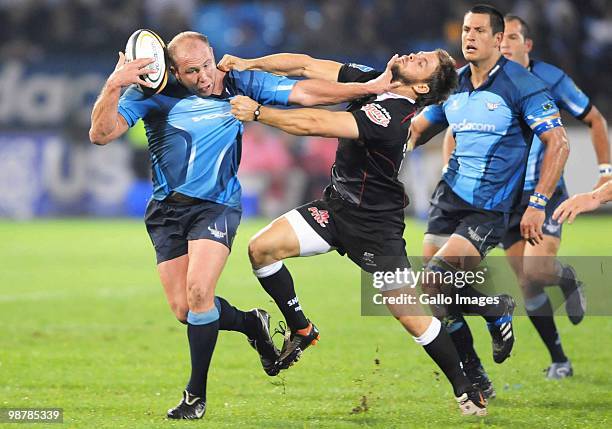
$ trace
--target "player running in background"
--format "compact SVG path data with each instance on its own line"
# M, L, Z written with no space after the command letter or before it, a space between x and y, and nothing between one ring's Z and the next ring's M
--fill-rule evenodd
M473 268L502 240L507 229L510 215L521 194L530 146L535 132L544 144L543 158L534 193L540 201L550 199L559 180L569 152L565 130L562 126L558 109L544 83L518 64L503 57L499 51L504 31L504 20L500 12L489 5L477 5L464 16L462 36L462 51L469 64L459 71L459 87L443 105L430 106L412 121L410 145L420 145L449 126L457 142L441 181L433 193L423 252L431 271L448 272ZM491 398L495 393L493 387L473 350L473 338L462 313L473 313L485 316L493 342L494 362L501 363L509 356L514 340L512 325L513 299L507 295L501 295L501 301L506 307L502 313L490 306L464 305L447 308L446 326L462 359L466 373ZM539 244L543 239L542 231L545 215L543 204L529 204L521 215L520 228L522 238ZM478 296L479 292L469 287L460 290L466 296Z
M313 201L295 209L278 218L253 237L249 245L249 255L255 275L268 294L273 298L283 314L289 327L277 364L280 369L286 369L297 360L305 349L318 340L320 332L305 315L296 294L293 279L283 260L292 257L317 255L335 250L346 255L366 272L393 272L397 269L410 269L403 237L404 226L404 208L408 202L403 185L398 179L398 172L403 159L410 120L419 106L440 102L446 98L456 83L455 61L443 50L400 56L392 69L399 86L385 94L351 103L345 112L335 112L319 109L280 110L262 106L256 101L242 96L232 100L232 112L241 120L255 120L296 135L311 135L339 138L339 143L331 173L331 183L326 189L322 199ZM486 403L480 391L472 386L461 368L458 356L450 339L437 318L391 307L391 311L442 370L451 383L462 414L486 415ZM228 57L221 61L220 67L247 69L261 69L275 73L343 82L365 82L381 74L367 66L314 59L305 55L279 54L252 60ZM398 289L384 291L392 296Z
M566 313L573 324L578 324L582 319L586 310L586 303L581 284L577 279L574 269L568 265L564 265L556 259L561 240L562 227L552 217L553 212L568 196L563 177L559 182L549 201L544 200L546 217L543 227L544 238L540 244L530 245L522 239L520 228L521 217L527 207L539 179L544 147L539 139L535 136L530 152L521 202L510 217L509 228L502 242L510 263L517 277L525 302L526 312L548 350L552 361L546 372L546 377L550 379L564 378L573 374L573 368L563 349L553 316L554 312L550 301L543 287L555 285L560 286L565 298ZM546 83L557 106L566 111L589 126L593 145L600 168L600 178L595 188L612 178L607 127L605 119L596 107L592 105L589 99L561 69L547 63L530 59L533 42L529 35L529 26L520 17L506 14L504 36L501 46L501 52L505 57L522 65ZM454 140L450 128L444 139L444 151L447 161L454 147ZM476 351L467 349L466 353L470 354L472 360L479 362Z
M555 211L552 218L562 224L566 219L571 224L575 219L577 215L583 212L588 212L596 210L603 204L612 201L612 181L608 181L598 188L590 192L586 193L577 194L564 201Z
M219 329L243 332L258 352L267 374L273 369L278 352L271 340L269 332L269 317L263 310L239 311L214 293L216 284L228 257L241 215L240 200L241 188L236 176L240 159L243 124L231 115L229 99L238 94L248 95L263 104L331 104L384 91L391 79L390 70L377 80L366 84L341 84L324 81L296 81L262 72L223 72L216 68L213 52L206 37L199 33L185 32L178 35L167 45L172 76L162 93L147 97L135 84L145 84L139 77L152 59L141 59L126 63L122 53L115 69L108 79L93 109L90 139L94 144L106 144L119 137L142 118L146 127L152 165L154 192L146 211L145 223L156 251L159 275L169 304L177 319L186 324L191 357L191 376L179 405L168 411L168 418L200 419L206 411L206 384L208 371ZM121 97L121 89L130 85L125 92Z

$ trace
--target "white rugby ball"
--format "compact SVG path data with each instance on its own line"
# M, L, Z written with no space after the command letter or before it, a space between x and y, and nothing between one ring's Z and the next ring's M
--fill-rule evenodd
M141 78L153 86L150 88L139 85L143 92L148 95L156 94L162 91L167 84L168 76L166 47L164 42L155 32L145 29L141 29L134 32L130 37L127 42L125 50L126 61L130 61L141 58L155 58L154 62L147 67L154 72L146 75L142 75Z

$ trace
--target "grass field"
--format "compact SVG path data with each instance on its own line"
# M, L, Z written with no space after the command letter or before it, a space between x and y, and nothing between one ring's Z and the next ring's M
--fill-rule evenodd
M547 354L526 317L518 318L516 330L517 342L512 358L502 365L492 363L489 336L480 318L471 320L478 349L499 393L484 419L460 417L449 386L419 346L389 317L360 317L359 271L346 259L335 254L289 261L303 308L319 327L322 335L319 345L307 351L301 361L280 377L270 378L263 373L256 355L239 333L221 333L209 377L208 410L204 422L173 422L165 420L165 411L177 402L188 375L188 354L185 327L176 322L168 309L155 271L154 254L141 221L92 221L70 220L27 223L0 222L0 407L64 407L64 428L152 428L156 427L267 428L375 428L514 427L563 428L612 427L612 317L590 317L576 327L560 316L558 323L565 348L574 364L576 376L560 382L545 381L541 370L549 364ZM258 306L270 309L275 322L280 314L250 272L246 251L247 240L264 222L250 221L242 223L232 255L218 287L218 293L243 310ZM612 223L609 217L583 217L565 232L563 255L612 255ZM423 224L410 222L406 232L409 254L419 253Z

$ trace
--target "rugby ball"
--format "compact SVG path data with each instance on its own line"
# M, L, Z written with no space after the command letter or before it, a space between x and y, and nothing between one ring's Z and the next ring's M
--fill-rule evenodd
M147 67L154 72L147 75L142 75L141 78L145 81L152 84L151 88L146 87L139 85L142 91L147 95L157 94L163 90L167 83L168 78L167 57L167 53L165 44L161 38L153 31L145 29L141 29L134 32L127 41L125 52L126 61L130 61L141 58L155 58L154 62Z

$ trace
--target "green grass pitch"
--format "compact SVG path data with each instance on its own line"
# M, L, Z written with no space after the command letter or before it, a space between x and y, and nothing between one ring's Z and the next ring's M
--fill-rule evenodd
M333 254L289 261L303 308L321 329L321 343L307 351L300 362L277 378L266 377L255 353L239 333L221 333L209 375L208 410L204 422L174 422L165 420L165 410L177 403L188 376L188 352L185 327L176 322L168 309L156 273L152 247L141 222L64 220L24 223L0 222L0 407L63 407L65 424L49 427L96 428L210 427L215 428L375 428L514 427L563 428L612 427L612 317L588 317L580 326L572 326L564 316L557 319L567 353L574 363L575 377L559 382L545 381L541 370L549 364L547 354L526 317L518 317L514 355L502 366L492 363L489 336L481 319L470 319L478 349L498 391L498 398L492 401L486 419L460 417L449 386L426 355L391 317L360 317L359 270L345 258ZM245 221L240 228L231 257L218 286L218 293L243 310L258 306L271 310L275 322L281 316L251 273L246 253L248 238L265 224L260 221ZM610 217L583 217L565 231L562 255L612 255ZM406 233L409 254L419 254L423 224L409 221ZM19 427L46 427L40 424Z

